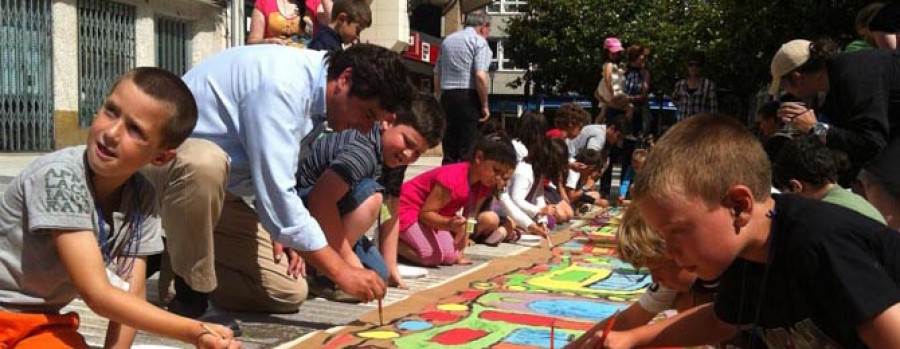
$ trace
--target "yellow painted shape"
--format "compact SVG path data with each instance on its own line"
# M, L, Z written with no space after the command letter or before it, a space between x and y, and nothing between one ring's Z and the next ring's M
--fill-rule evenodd
M514 285L512 286L507 287L508 290L515 291L526 291L527 289L526 287Z
M452 303L448 304L442 304L437 306L438 310L451 311L468 311L469 309L467 306L459 304L455 304Z
M472 288L479 290L487 290L492 289L497 285L491 282L476 282L472 284Z
M610 276L612 271L608 269L603 269L587 268L576 265L570 265L570 266L550 273L543 276L530 279L526 283L540 288L549 289L562 292L568 291L578 293L607 293L610 291L589 288L589 285L600 281ZM591 272L593 275L580 281L569 281L553 280L557 275L572 272L580 272Z
M377 339L386 339L397 338L400 336L399 333L392 331L368 331L366 332L361 332L356 334L357 336L362 338Z

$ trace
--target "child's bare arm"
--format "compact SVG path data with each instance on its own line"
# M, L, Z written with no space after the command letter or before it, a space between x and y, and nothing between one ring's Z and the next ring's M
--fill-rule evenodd
M458 233L460 226L455 217L448 217L440 215L439 210L449 203L451 198L449 189L439 184L435 184L425 201L419 215L419 220L426 225L434 229L454 231ZM464 228L465 221L463 218L462 227Z
M241 345L234 340L231 330L221 326L210 324L204 324L198 321L177 316L160 309L133 295L118 289L110 284L105 273L102 260L95 236L92 231L52 231L55 247L73 285L87 305L96 313L115 322L196 345L202 348L237 348ZM211 333L205 329L204 325L214 329L217 334ZM222 335L226 339L220 339L217 335Z
M126 349L131 348L137 330L132 327L122 325L116 322L110 322L107 330L104 347L106 349L119 348ZM146 257L133 257L133 265L129 275L125 276L120 275L125 281L129 283L129 293L141 299L146 299ZM127 259L122 261L122 263L128 263Z
M619 314L613 326L612 330L619 331L625 331L647 324L656 314L644 310L636 301ZM564 348L568 349L575 348L580 348L593 337L600 338L604 329L612 317L608 317L594 326L575 341Z
M408 287L399 273L397 261L399 238L398 198L394 197L389 197L385 202L391 217L385 221L382 222L379 233L379 248L387 267L389 276L388 281L389 285L398 287L402 289L407 289Z
M736 326L724 322L718 319L715 313L713 303L709 303L690 309L675 316L653 324L638 327L628 331L611 333L607 338L606 346L612 348L683 346L692 346L715 343L733 337L737 331Z
M857 326L856 330L862 341L870 348L876 349L877 348L900 348L900 334L897 330L900 326L900 303L897 303L887 309L870 320L864 322Z
M309 193L308 206L309 211L319 224L325 234L329 244L347 263L357 267L363 266L353 251L350 243L347 239L345 231L338 208L338 203L352 188L335 172L329 169L322 174Z

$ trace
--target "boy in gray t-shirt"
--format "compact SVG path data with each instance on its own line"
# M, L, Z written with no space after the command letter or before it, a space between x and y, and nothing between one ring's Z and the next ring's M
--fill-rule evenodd
M137 171L146 164L163 165L174 157L176 147L184 141L196 122L197 109L190 92L178 76L157 68L135 68L117 81L92 122L86 146L68 148L40 157L16 177L0 198L0 329L0 347L57 347L86 348L85 340L78 333L78 315L71 313L59 315L59 310L80 295L91 309L110 320L105 346L131 346L136 330L140 329L178 339L202 348L239 347L229 329L173 315L144 301L146 256L162 251L156 195L152 187Z

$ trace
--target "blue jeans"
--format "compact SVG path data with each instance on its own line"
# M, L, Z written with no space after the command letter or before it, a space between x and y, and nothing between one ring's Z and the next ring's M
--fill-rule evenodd
M350 191L339 200L338 205L339 214L343 216L357 209L365 200L376 193L384 191L384 188L378 182L370 178L364 178L353 185ZM383 258L373 242L363 235L353 246L354 252L365 267L378 273L383 280L387 280L388 274L387 268ZM307 204L308 196L312 188L299 188L298 194L306 205Z

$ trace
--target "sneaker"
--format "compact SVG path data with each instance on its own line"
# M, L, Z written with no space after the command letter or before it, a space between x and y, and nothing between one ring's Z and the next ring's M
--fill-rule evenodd
M347 303L360 303L360 301L354 297L341 290L330 280L323 276L318 276L308 278L308 289L310 294L336 302Z
M234 337L238 337L242 336L242 330L239 324L233 317L226 313L217 311L207 303L201 312L197 310L201 307L197 304L187 304L180 299L177 296L168 304L168 310L173 313L181 316L195 319L201 321L217 324L228 328L232 330Z

